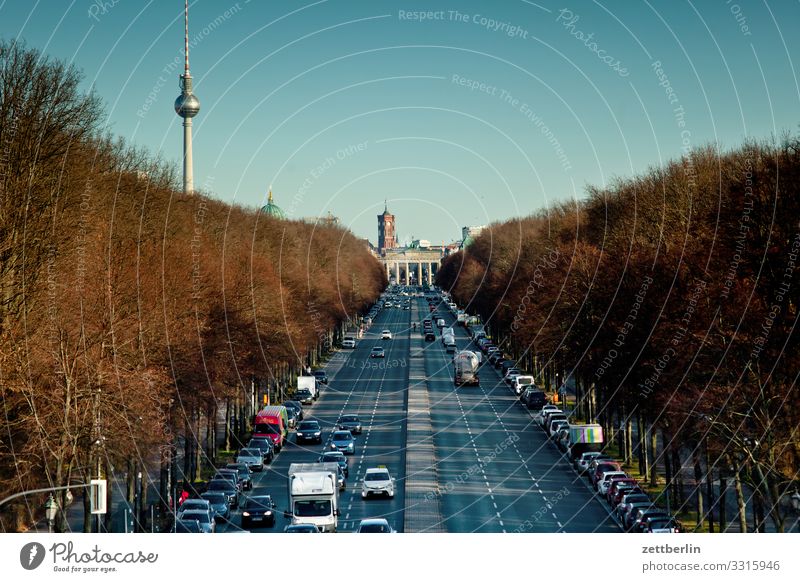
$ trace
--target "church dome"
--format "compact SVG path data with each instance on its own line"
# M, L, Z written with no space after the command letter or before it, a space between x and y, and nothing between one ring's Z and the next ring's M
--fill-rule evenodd
M275 218L280 219L286 219L285 213L280 207L275 204L273 200L271 188L270 188L268 196L268 200L266 205L261 208L261 212Z

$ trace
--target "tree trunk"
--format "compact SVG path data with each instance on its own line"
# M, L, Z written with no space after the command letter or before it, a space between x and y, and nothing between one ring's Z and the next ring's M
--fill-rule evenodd
M727 479L720 470L719 477L719 529L721 533L725 533L727 528L727 507L726 503L727 489Z
M226 452L231 452L231 415L230 411L231 399L227 398L225 402L225 448Z
M699 450L699 443L693 448L692 455L693 469L694 473L695 485L694 489L696 497L697 522L696 531L702 531L705 522L704 507L704 496L702 486L702 480L703 474L700 463Z
M682 465L682 461L680 457L680 447L674 445L671 447L672 455L673 481L674 487L674 493L673 497L676 507L682 507L685 501L685 496Z
M650 453L651 457L650 470L650 485L654 487L657 486L658 480L658 470L657 441L657 430L655 424L652 424L650 430Z
M769 513L775 525L777 533L784 533L785 529L785 517L781 512L780 502L781 496L778 486L774 479L768 479L768 486L770 493L771 502L770 504Z
M708 509L708 513L709 533L714 533L714 528L713 509L715 505L713 495L713 475L711 467L710 456L708 449L708 444L706 440L705 445L705 471L706 493Z
M664 445L664 452L663 450L665 473L665 486L664 491L665 493L668 513L671 509L671 500L674 499L673 484L673 474L671 458L671 450L672 446L669 435L662 433L662 438Z
M625 421L625 440L624 463L626 465L632 465L633 447L632 422L629 414Z
M737 461L733 460L734 474L734 487L738 510L738 515L740 526L740 533L748 533L746 510L746 504L742 486L741 471L741 467Z

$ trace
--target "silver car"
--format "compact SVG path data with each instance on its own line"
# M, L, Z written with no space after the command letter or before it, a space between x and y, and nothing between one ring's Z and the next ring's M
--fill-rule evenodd
M331 439L330 449L340 451L345 454L354 454L355 450L355 439L349 430L340 430L334 432Z
M236 458L236 463L239 464L239 463L247 465L252 471L263 471L263 455L259 449L251 448L245 448L240 451Z

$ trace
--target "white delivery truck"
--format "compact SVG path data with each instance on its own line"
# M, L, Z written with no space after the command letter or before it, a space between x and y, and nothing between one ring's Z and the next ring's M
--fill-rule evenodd
M314 524L323 532L336 532L337 528L339 511L338 500L339 487L338 480L338 463L294 463L290 465L288 475L288 489L289 511L285 512L285 517L290 518L292 524Z
M310 391L314 400L317 400L319 396L319 392L316 377L312 376L297 376L297 390L306 389Z
M470 385L479 386L480 384L478 373L479 362L475 353L466 350L457 353L454 357L454 386Z

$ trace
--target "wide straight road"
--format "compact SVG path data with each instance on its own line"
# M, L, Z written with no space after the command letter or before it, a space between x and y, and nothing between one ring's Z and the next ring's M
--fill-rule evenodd
M615 532L620 531L604 508L534 421L532 415L521 405L493 367L486 362L480 369L481 386L454 388L453 381L452 354L447 354L437 333L437 341L425 344L424 353L428 382L443 523L447 532ZM455 326L458 349L474 349L463 327L456 325L450 310L439 308L434 317L442 317L448 326ZM427 307L420 299L419 307L423 311Z
M339 531L352 531L363 518L384 516L397 531L403 531L405 498L404 483L410 312L394 308L381 311L370 328L358 342L356 349L344 351L345 363L329 380L328 386L322 388L320 399L312 406L306 406L304 410L305 419L317 419L323 429L323 444L296 444L294 430L290 436L290 442L261 473L254 473L254 488L247 495L270 494L278 504L279 514L275 528L254 531L281 531L290 521L283 518L282 511L288 508L287 477L290 464L316 462L329 443L330 436L341 414L358 414L363 426L363 433L356 436L356 452L349 458L349 475L346 489L340 495ZM360 483L367 468L385 465L397 481L394 499L372 498L362 501ZM237 531L241 523L240 511L236 510L229 523L219 527L219 531ZM370 358L369 353L374 345L384 346L386 358ZM380 340L380 332L384 329L392 330L393 340Z
M427 301L413 298L411 311L395 308L382 310L355 349L339 353L345 359L339 370L329 372L330 380L316 404L305 407L305 417L319 420L323 428L323 445L297 445L293 432L288 445L262 473L254 473L254 490L247 495L271 494L280 508L275 528L260 530L280 532L289 523L281 514L287 507L287 474L290 463L317 462L341 413L359 414L364 431L356 437L356 453L349 457L350 472L346 491L341 493L339 531L352 531L364 517L385 517L396 530L403 532L408 510L412 516L435 516L436 526L424 526L426 531L471 532L615 532L619 530L603 506L574 471L489 364L480 369L481 387L453 387L451 355L446 354L438 333L436 342L425 342L419 329L411 331L411 319L420 320L428 314ZM414 374L414 393L427 392L429 415L418 416L427 428L421 437L430 450L426 457L435 470L406 476L407 424L410 368ZM360 499L360 482L367 468L385 465L396 479L395 498ZM450 311L443 307L434 315L455 328L459 350L471 346L464 328L456 325ZM406 483L431 491L406 507ZM237 509L229 522L218 527L219 531L238 531L241 517ZM377 344L387 350L385 359L371 359L368 352ZM379 340L382 329L392 330L394 340Z

